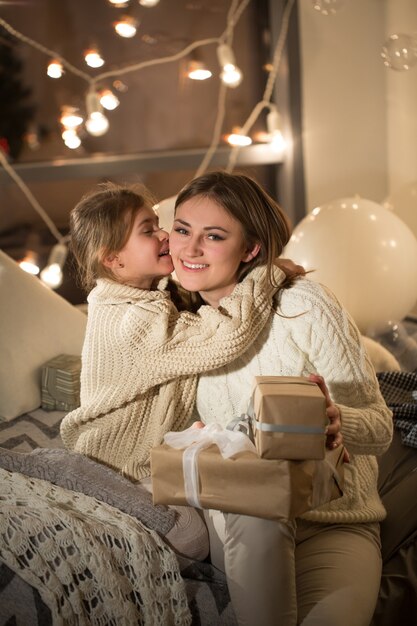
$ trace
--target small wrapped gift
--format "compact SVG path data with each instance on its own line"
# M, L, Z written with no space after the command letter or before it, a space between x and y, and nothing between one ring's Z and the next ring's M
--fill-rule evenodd
M323 459L325 455L325 429L328 423L326 412L326 400L318 385L302 377L256 376L254 388L248 411L248 415L251 421L255 444L260 456L266 459L285 459L292 460Z
M41 407L47 410L54 410L71 411L80 406L80 384L81 358L78 356L62 354L49 361L42 367L41 384Z
M166 504L189 505L198 508L212 508L227 512L250 515L268 519L292 519L311 509L342 496L343 472L343 448L329 452L324 460L294 461L261 459L247 436L242 433L228 431L215 424L211 424L201 429L191 428L179 433L168 433L165 437L166 443L151 449L151 468L154 504Z

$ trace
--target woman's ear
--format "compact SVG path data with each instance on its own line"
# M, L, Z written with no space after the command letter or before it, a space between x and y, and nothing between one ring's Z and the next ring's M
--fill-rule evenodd
M258 254L261 248L261 244L257 243L250 249L247 249L244 254L242 258L242 262L248 262L255 258Z

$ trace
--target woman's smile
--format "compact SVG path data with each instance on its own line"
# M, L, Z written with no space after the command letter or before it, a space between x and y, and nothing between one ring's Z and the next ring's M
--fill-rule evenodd
M215 201L203 196L198 196L186 201L177 208L173 228L170 237L170 250L176 274L181 285L187 290L199 293L205 301L213 306L217 307L220 299L230 294L236 285L239 267L248 259L243 232L240 223Z
M181 261L184 267L185 268L189 270L201 270L206 268L210 266L207 264L197 264L188 262L182 259L181 260Z

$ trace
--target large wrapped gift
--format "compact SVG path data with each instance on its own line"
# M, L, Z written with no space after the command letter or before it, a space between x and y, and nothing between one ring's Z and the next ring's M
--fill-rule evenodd
M72 411L80 406L80 384L81 360L80 356L62 354L47 362L42 368L41 383L41 407L47 410L53 410Z
M291 519L343 495L343 447L327 452L325 460L294 461L261 459L249 438L242 433L225 430L216 424L211 424L202 429L190 428L180 433L168 433L165 437L166 443L151 449L151 467L154 503L185 505L278 520Z
M325 455L325 431L328 421L326 414L326 400L318 385L302 377L256 376L253 391L248 411L248 415L251 423L256 447L261 457L267 459L287 459L291 460L324 459Z

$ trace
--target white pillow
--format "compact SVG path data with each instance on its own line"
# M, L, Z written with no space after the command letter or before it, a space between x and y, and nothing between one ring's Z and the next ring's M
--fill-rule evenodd
M390 352L383 346L374 340L366 336L362 336L362 340L366 350L376 372L395 371L400 371L401 367L398 361L392 353Z
M50 359L62 353L77 355L81 354L86 324L86 316L60 296L42 284L40 280L22 270L17 263L0 250L0 418L8 420L39 407L41 403L40 383L41 379L41 367Z

